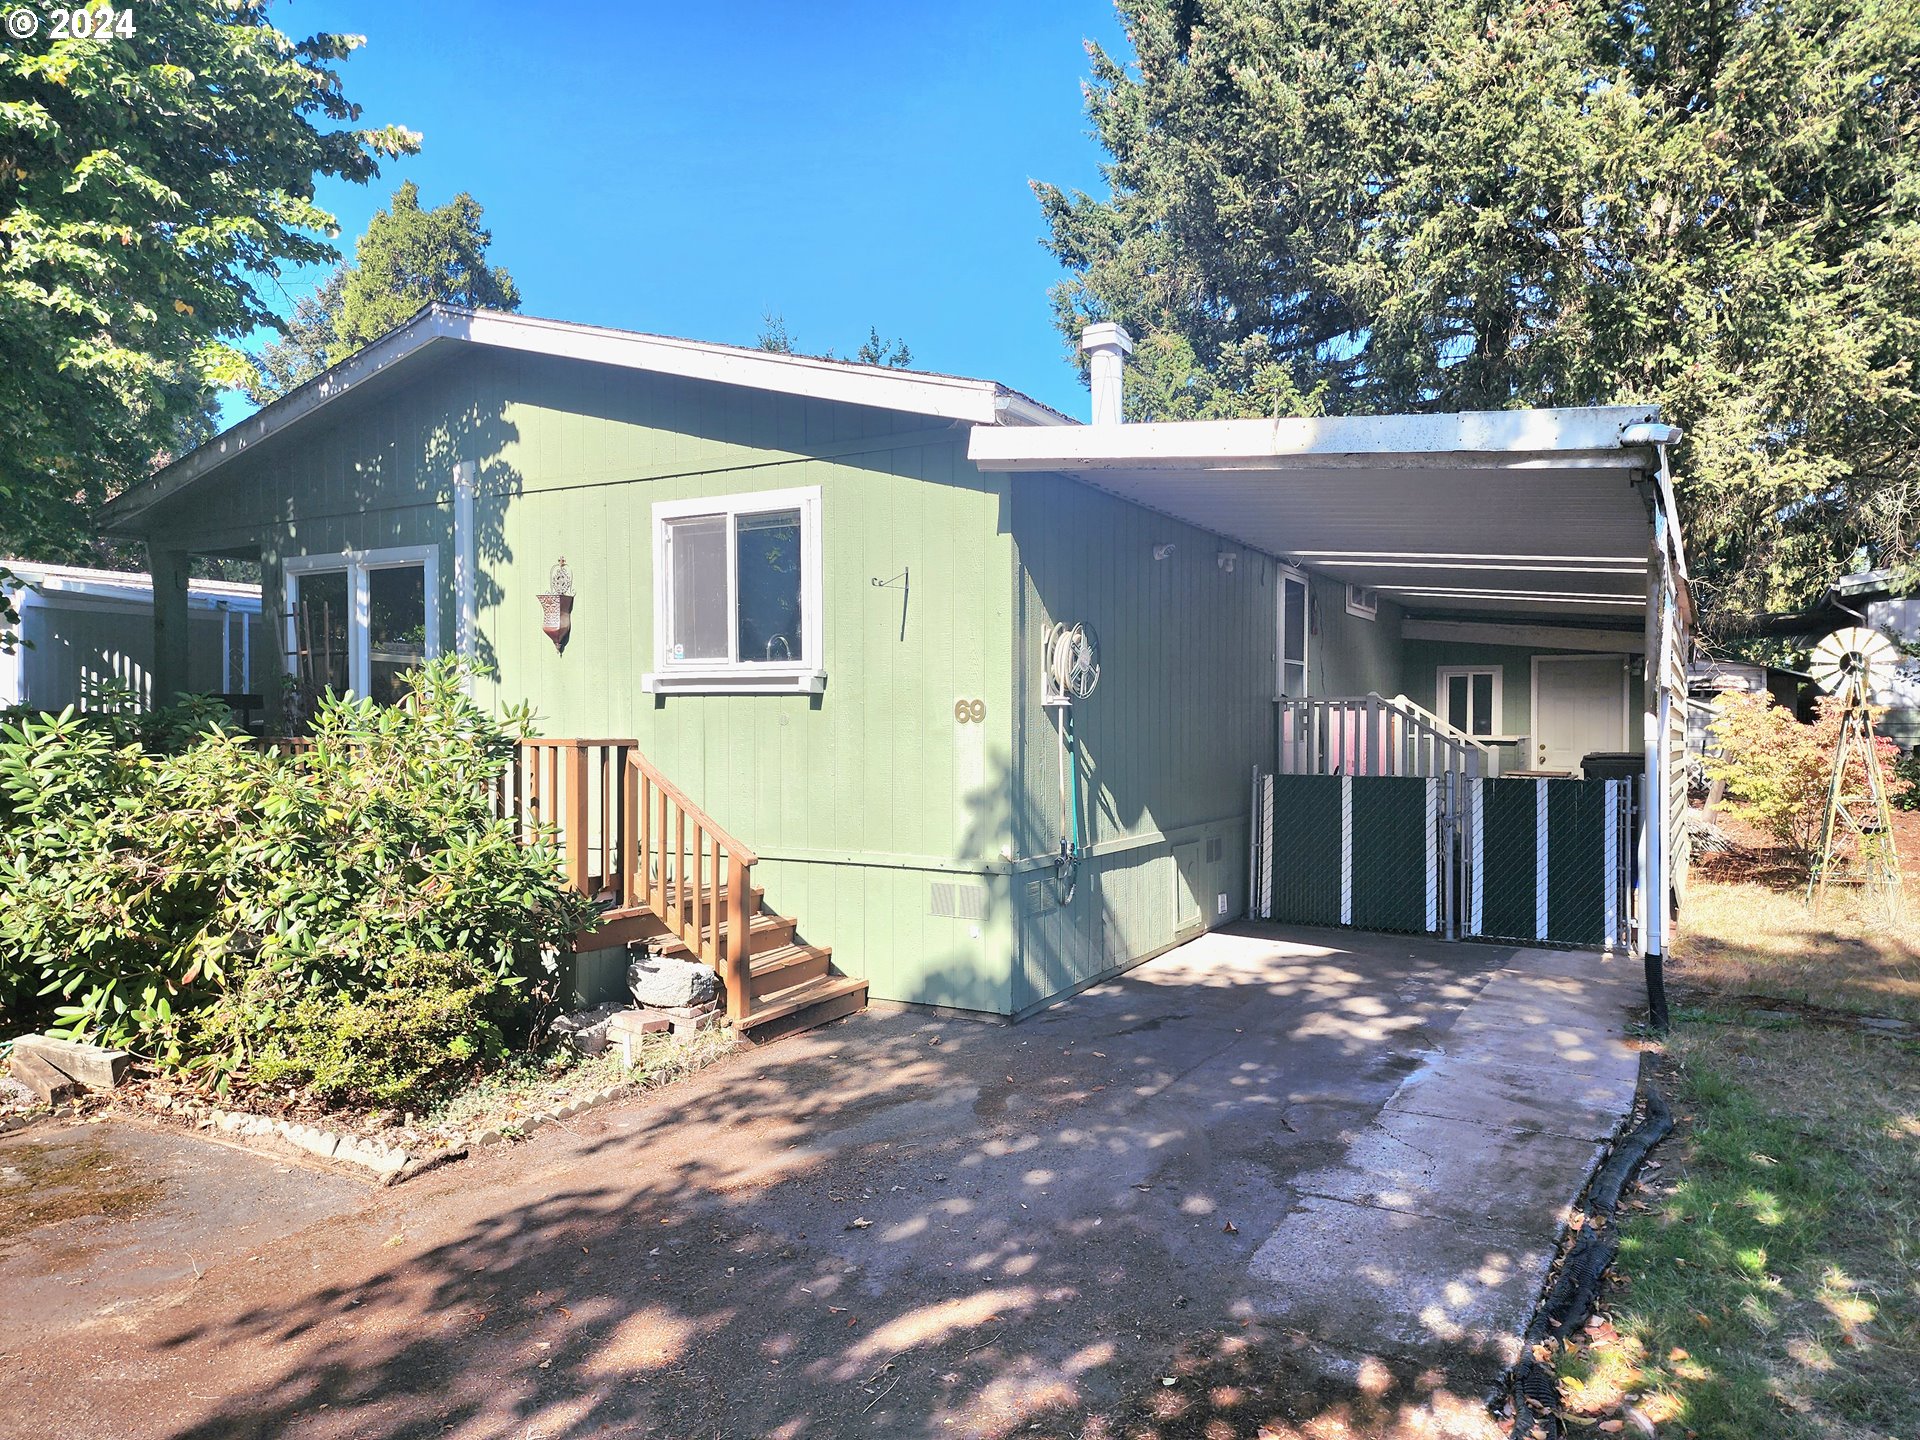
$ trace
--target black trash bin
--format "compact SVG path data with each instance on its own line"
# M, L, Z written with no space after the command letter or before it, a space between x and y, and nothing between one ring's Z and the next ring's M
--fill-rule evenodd
M1581 767L1584 778L1591 780L1632 780L1644 776L1646 767L1645 754L1638 752L1595 752L1582 757Z

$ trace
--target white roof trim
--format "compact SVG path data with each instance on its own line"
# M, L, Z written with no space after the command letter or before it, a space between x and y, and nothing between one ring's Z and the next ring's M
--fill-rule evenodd
M110 530L123 530L132 518L257 445L437 343L460 342L912 414L982 426L1075 426L1072 420L995 382L821 359L435 303L362 350L190 452L104 507Z
M1049 474L1065 477L1283 560L1305 564L1347 584L1368 587L1412 610L1465 616L1516 607L1531 614L1619 619L1646 606L1650 506L1661 467L1656 406L1636 405L1391 416L1302 417L971 431L968 456L984 472Z
M1657 406L1618 406L1417 415L1222 420L1066 427L1035 431L973 431L968 455L982 471L1014 471L1272 469L1465 465L1477 468L1550 465L1562 469L1583 459L1606 468L1647 466L1650 447L1626 447L1623 429L1658 417Z

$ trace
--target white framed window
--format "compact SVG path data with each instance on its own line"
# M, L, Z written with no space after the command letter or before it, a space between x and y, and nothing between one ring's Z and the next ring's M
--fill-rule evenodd
M1474 737L1486 737L1501 733L1503 667L1440 667L1437 671L1436 712L1454 728Z
M1346 587L1346 609L1349 614L1369 620L1377 620L1378 608L1378 594L1375 589L1348 583Z
M438 547L420 546L285 557L281 563L285 603L285 644L289 673L313 681L319 688L368 696L385 705L397 700L401 675L440 653L437 602Z
M641 678L644 689L655 692L754 693L814 692L824 689L820 489L816 486L700 500L660 502L653 505L655 670Z
M1280 566L1276 591L1276 642L1278 699L1305 698L1308 684L1308 659L1311 625L1309 584L1305 572L1288 566Z

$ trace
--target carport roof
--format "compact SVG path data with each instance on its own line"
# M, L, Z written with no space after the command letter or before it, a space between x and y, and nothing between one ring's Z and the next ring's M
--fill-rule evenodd
M1268 554L1301 563L1390 597L1412 612L1632 620L1646 609L1652 509L1664 490L1657 439L1678 437L1660 426L1657 406L1641 405L1400 416L1261 419L1010 429L977 426L971 433L969 456L984 471L1060 473Z

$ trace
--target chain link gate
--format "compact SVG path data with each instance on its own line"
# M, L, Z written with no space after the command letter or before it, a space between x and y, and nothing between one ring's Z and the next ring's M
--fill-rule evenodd
M1467 787L1468 881L1463 933L1474 938L1560 945L1615 947L1625 942L1634 883L1634 783L1621 780L1503 778L1471 780Z
M1432 934L1534 944L1612 947L1625 943L1634 883L1635 785L1629 781L1438 776L1354 776L1256 773L1250 887L1254 916L1278 922Z

